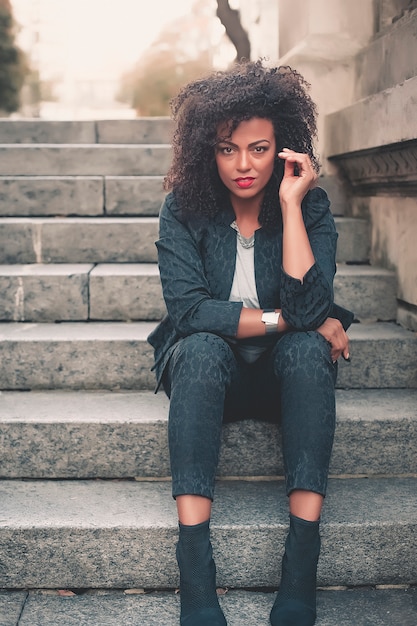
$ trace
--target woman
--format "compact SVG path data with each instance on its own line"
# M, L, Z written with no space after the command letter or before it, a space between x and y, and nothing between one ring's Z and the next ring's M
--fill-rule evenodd
M155 373L170 399L169 434L173 495L177 504L179 523L177 558L180 571L181 626L218 626L227 624L216 595L215 566L208 532L223 421L257 416L281 421L286 487L289 499L290 527L283 558L281 584L269 617L273 626L306 626L316 623L316 572L320 546L319 521L325 492L335 424L335 385L338 357L349 358L349 343L345 330L351 321L349 312L333 304L333 283L337 234L325 191L315 188L318 166L312 145L316 130L316 111L303 78L289 67L267 68L260 62L247 62L186 85L171 104L176 127L173 142L173 162L165 180L167 196L160 215L160 235L157 245L161 280L168 314L148 339L155 350Z

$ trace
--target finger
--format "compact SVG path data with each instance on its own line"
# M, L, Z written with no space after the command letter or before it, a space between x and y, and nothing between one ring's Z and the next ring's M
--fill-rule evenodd
M310 161L310 157L307 153L303 153L297 152L288 148L283 148L279 153L278 151L278 155L282 156L282 158L295 158Z
M311 162L309 156L305 154L301 153L294 152L287 149L282 150L284 151L279 152L277 156L282 159L288 161L296 162L300 165L305 165L305 167L311 166Z
M332 362L334 363L337 361L341 354L341 351L339 350L332 350L331 353Z
M349 346L348 344L344 350L343 349L342 355L344 359L344 360L350 362L351 360L350 355Z
M294 162L291 162L287 160L285 160L284 163L284 178L289 177L294 177L294 169L295 165Z
M290 163L293 167L293 171L295 172L295 168L297 168L297 176L304 179L308 181L309 189L315 186L317 179L317 174L312 166L311 162L308 156L304 154L298 153L284 153L282 152L277 155L284 160L286 164Z

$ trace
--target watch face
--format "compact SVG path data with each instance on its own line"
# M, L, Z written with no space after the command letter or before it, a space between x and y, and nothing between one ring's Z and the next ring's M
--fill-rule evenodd
M277 325L279 315L277 314L279 313L271 312L265 312L267 313L263 313L262 318L261 318L263 322L269 325Z

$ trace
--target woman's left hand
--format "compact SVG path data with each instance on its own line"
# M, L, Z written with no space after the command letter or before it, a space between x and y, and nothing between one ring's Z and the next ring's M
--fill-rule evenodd
M329 317L325 321L317 330L328 342L331 347L331 357L333 362L336 362L341 355L342 355L345 360L349 360L349 339L340 321L337 319Z
M277 156L285 161L283 178L280 187L279 193L281 206L294 203L300 205L304 197L309 190L316 185L317 175L307 154L299 153L284 147L281 152Z

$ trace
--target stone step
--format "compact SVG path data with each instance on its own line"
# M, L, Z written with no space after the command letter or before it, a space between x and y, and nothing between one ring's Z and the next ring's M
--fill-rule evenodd
M99 264L91 271L89 279L90 283L90 319L107 321L154 320L161 320L167 310L164 303L158 267L156 263L149 263L141 264Z
M105 143L125 144L129 143L146 144L171 143L172 123L168 117L152 117L132 120L67 121L31 120L0 120L0 144L51 144L82 144Z
M154 243L158 236L158 219L154 217L128 217L12 218L0 219L0 264L57 263L118 263L157 262L157 251Z
M52 264L0 265L0 291L2 295L0 302L0 321L29 322L76 321L99 320L160 320L165 312L157 264L139 264L106 264L95 266L91 264Z
M61 597L57 591L48 590L18 591L0 591L0 626L89 626L93 625L119 626L178 626L180 617L180 597L173 590L145 592L141 589L131 590L92 590L76 592L72 597ZM417 608L417 588L408 586L393 588L376 587L356 588L320 588L317 593L317 617L316 626L392 626L397 623L403 626L414 626ZM220 595L219 600L229 626L270 626L269 613L275 598L275 592L229 589L226 594Z
M395 272L384 269L376 266L339 264L334 282L334 298L339 304L355 312L355 318L361 321L388 321L395 320L397 315L397 302L396 298L397 284Z
M28 321L33 322L99 320L105 321L160 320L166 311L161 288L157 263L113 264L54 264L0 265L0 291L3 297L0 303L0 321ZM335 280L335 298L337 302L354 310L356 318L362 321L388 321L396 318L396 282L394 273L383 269L365 266L346 266L340 265Z
M163 176L1 176L0 181L0 217L73 216L134 215L141 216L157 216L165 194L162 187Z
M0 524L0 548L2 556L1 588L30 588L174 588L178 583L175 549L178 522L170 482L104 481L12 481L0 481L2 508ZM318 572L318 585L351 585L406 584L416 580L416 500L417 478L330 479L321 526L322 548ZM276 587L279 583L280 562L288 524L287 501L283 481L220 481L217 485L211 525L213 546L216 556L218 586L243 588Z
M57 144L61 143L70 144L90 144L96 142L96 129L94 121L72 121L18 120L0 119L0 144L11 144L52 143Z
M99 120L96 122L97 134L97 140L99 143L122 144L139 143L150 144L170 144L172 139L173 127L173 121L168 117L144 117L133 120Z
M113 263L117 262L130 263L144 262L149 263L157 261L157 253L154 243L158 236L158 217L120 217L3 217L0 221L0 264L52 263ZM365 238L360 236L360 231L367 228L366 223L361 220L349 220L346 224L346 218L336 218L336 225L342 224L339 240L338 262L357 261L359 256L364 257L368 249ZM351 257L346 256L349 248ZM357 253L362 248L361 254Z
M0 300L0 320L17 322L28 321L44 322L61 321L86 321L89 317L89 275L95 265L89 264L79 264L75 265L61 264L33 264L29 265L0 265L0 292L3 296Z
M76 176L110 175L114 176L165 175L171 162L171 147L167 144L55 144L0 144L0 171L2 175L11 176L57 175Z
M158 216L165 194L163 187L163 176L107 176L104 178L105 192L105 211L107 215L121 215Z
M168 400L164 392L88 392L48 391L44 392L1 392L0 397L0 421L1 443L0 477L5 478L57 479L120 478L162 478L170 475L167 435ZM330 471L331 475L394 475L417 474L417 390L371 390L338 390L336 394L337 410L337 425ZM280 476L284 474L279 430L277 425L255 420L224 424L218 476L229 477Z
M148 322L64 322L59 324L0 323L0 389L18 390L63 388L68 389L153 389L155 382L154 376L150 369L153 363L153 352L146 339L156 324ZM417 335L391 323L381 323L371 324L354 324L350 330L352 363L339 362L338 388L417 388Z
M150 370L153 360L153 351L146 339L156 323L143 322L137 323L118 323L64 322L59 324L49 323L0 323L0 389L51 389L55 388L102 389L126 388L131 389L152 389L155 384L154 374Z

